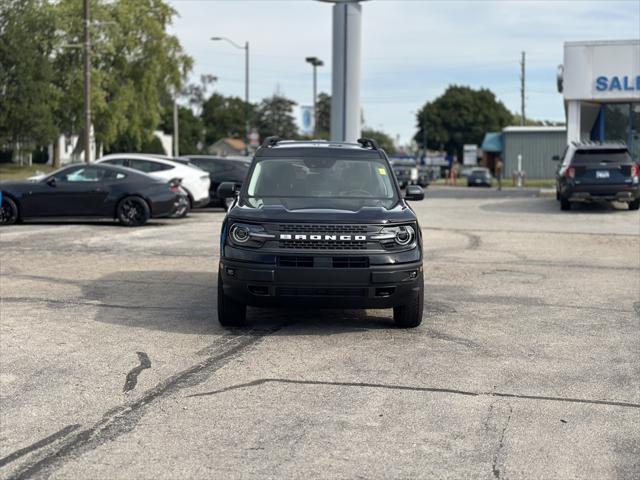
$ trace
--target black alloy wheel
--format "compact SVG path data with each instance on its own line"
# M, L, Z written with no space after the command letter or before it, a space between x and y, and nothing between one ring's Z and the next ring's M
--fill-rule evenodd
M10 225L15 224L18 220L19 215L18 208L14 200L4 194L2 197L2 203L0 207L0 225Z
M117 214L118 219L122 225L132 227L144 225L150 217L150 212L149 207L143 199L138 197L130 196L122 200L118 205Z

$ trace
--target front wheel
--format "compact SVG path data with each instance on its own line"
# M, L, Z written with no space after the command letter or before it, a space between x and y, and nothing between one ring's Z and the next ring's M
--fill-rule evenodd
M560 196L560 206L561 210L566 211L570 210L571 208L571 202L566 198L562 196Z
M2 202L0 208L0 225L11 225L17 222L19 217L19 213L17 205L13 199L3 194L2 198Z
M117 217L122 225L130 227L142 226L147 222L150 217L150 210L146 201L139 197L130 196L125 198L118 204L117 211Z
M397 306L393 308L393 316L396 326L403 328L414 328L419 326L422 323L424 296L424 286L421 284L419 291L404 305Z
M638 210L640 207L640 198L628 203L629 209L630 210Z
M218 278L217 301L218 320L220 324L225 327L239 327L244 325L246 321L246 305L236 301L224 294L221 275L219 273Z

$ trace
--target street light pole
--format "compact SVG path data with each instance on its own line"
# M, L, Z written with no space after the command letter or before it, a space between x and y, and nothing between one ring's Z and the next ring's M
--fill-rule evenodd
M247 156L249 152L248 142L249 132L249 74L250 76L249 67L249 59L250 45L248 41L246 41L244 47L225 37L212 37L211 41L225 41L227 42L236 48L245 50L245 105L244 118L245 122L244 131L245 153Z
M318 128L317 97L317 68L324 65L323 61L316 57L306 57L306 62L311 64L313 68L313 101L314 123L314 137L317 137L318 133Z
M84 154L85 162L89 163L91 159L90 148L91 134L90 136L91 122L90 85L90 80L91 74L90 70L91 60L90 23L90 19L89 0L84 0L83 4L84 28L84 84L84 142Z

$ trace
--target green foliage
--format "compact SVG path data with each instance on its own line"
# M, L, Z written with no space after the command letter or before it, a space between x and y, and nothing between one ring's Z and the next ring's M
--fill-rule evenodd
M0 141L27 144L48 143L60 133L78 133L83 127L83 30L82 0L5 0L0 3L0 87L3 99L0 109ZM183 51L176 37L166 32L176 11L164 0L91 0L91 103L96 141L106 147L125 138L139 151L161 121L164 100L170 92L178 91L193 62Z
M166 152L163 147L161 140L157 136L153 135L147 138L140 144L129 135L124 134L120 136L105 149L105 154L118 153L141 153L167 155L171 155L171 152Z
M317 101L317 137L323 139L330 139L331 106L331 96L326 93L322 92L318 94Z
M201 116L204 128L206 132L205 139L208 146L223 138L228 137L239 138L243 139L245 126L245 109L247 106L244 100L237 97L227 97L218 93L213 93L208 100L203 103ZM255 108L252 104L248 105L249 121L251 126L255 117Z
M10 143L19 144L21 150L32 151L37 144L47 144L56 137L56 130L53 111L60 94L53 85L55 74L50 60L54 47L55 32L54 15L51 5L42 0L4 0L0 5L0 144Z
M426 126L428 148L437 149L443 147L447 152L456 154L462 159L463 144L481 144L486 132L499 131L512 122L512 115L502 102L498 101L493 93L487 89L475 90L469 87L452 85L448 87L444 94L431 102L427 102L417 114L417 123L418 131L413 139L424 149L424 127Z
M377 130L369 128L363 128L361 135L364 138L369 138L374 139L383 150L388 154L394 154L396 151L395 143L391 136L382 131Z
M180 155L196 154L201 153L197 148L198 143L203 140L203 123L200 117L196 116L190 108L182 107L178 107L178 113L179 135L179 151ZM164 115L161 127L164 132L173 135L173 107L166 109Z
M298 135L297 128L293 114L293 107L297 103L281 95L274 95L262 100L257 109L256 116L256 124L261 137L263 139L269 136L278 136L284 139L294 138Z
M525 126L563 126L566 124L563 122L552 121L544 120L538 120L529 118L525 118ZM521 126L521 115L518 113L514 113L510 124L516 126Z

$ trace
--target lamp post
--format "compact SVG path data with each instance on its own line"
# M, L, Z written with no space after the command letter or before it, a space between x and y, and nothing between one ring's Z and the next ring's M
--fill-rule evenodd
M249 152L248 147L249 123L249 43L247 40L243 46L225 37L212 37L211 41L225 41L227 42L236 48L245 50L245 110L244 114L245 126L244 132L245 152L247 156Z
M313 103L314 125L314 137L317 137L318 129L318 123L317 100L317 67L320 67L324 65L323 61L315 57L306 57L306 62L312 65L313 69Z

